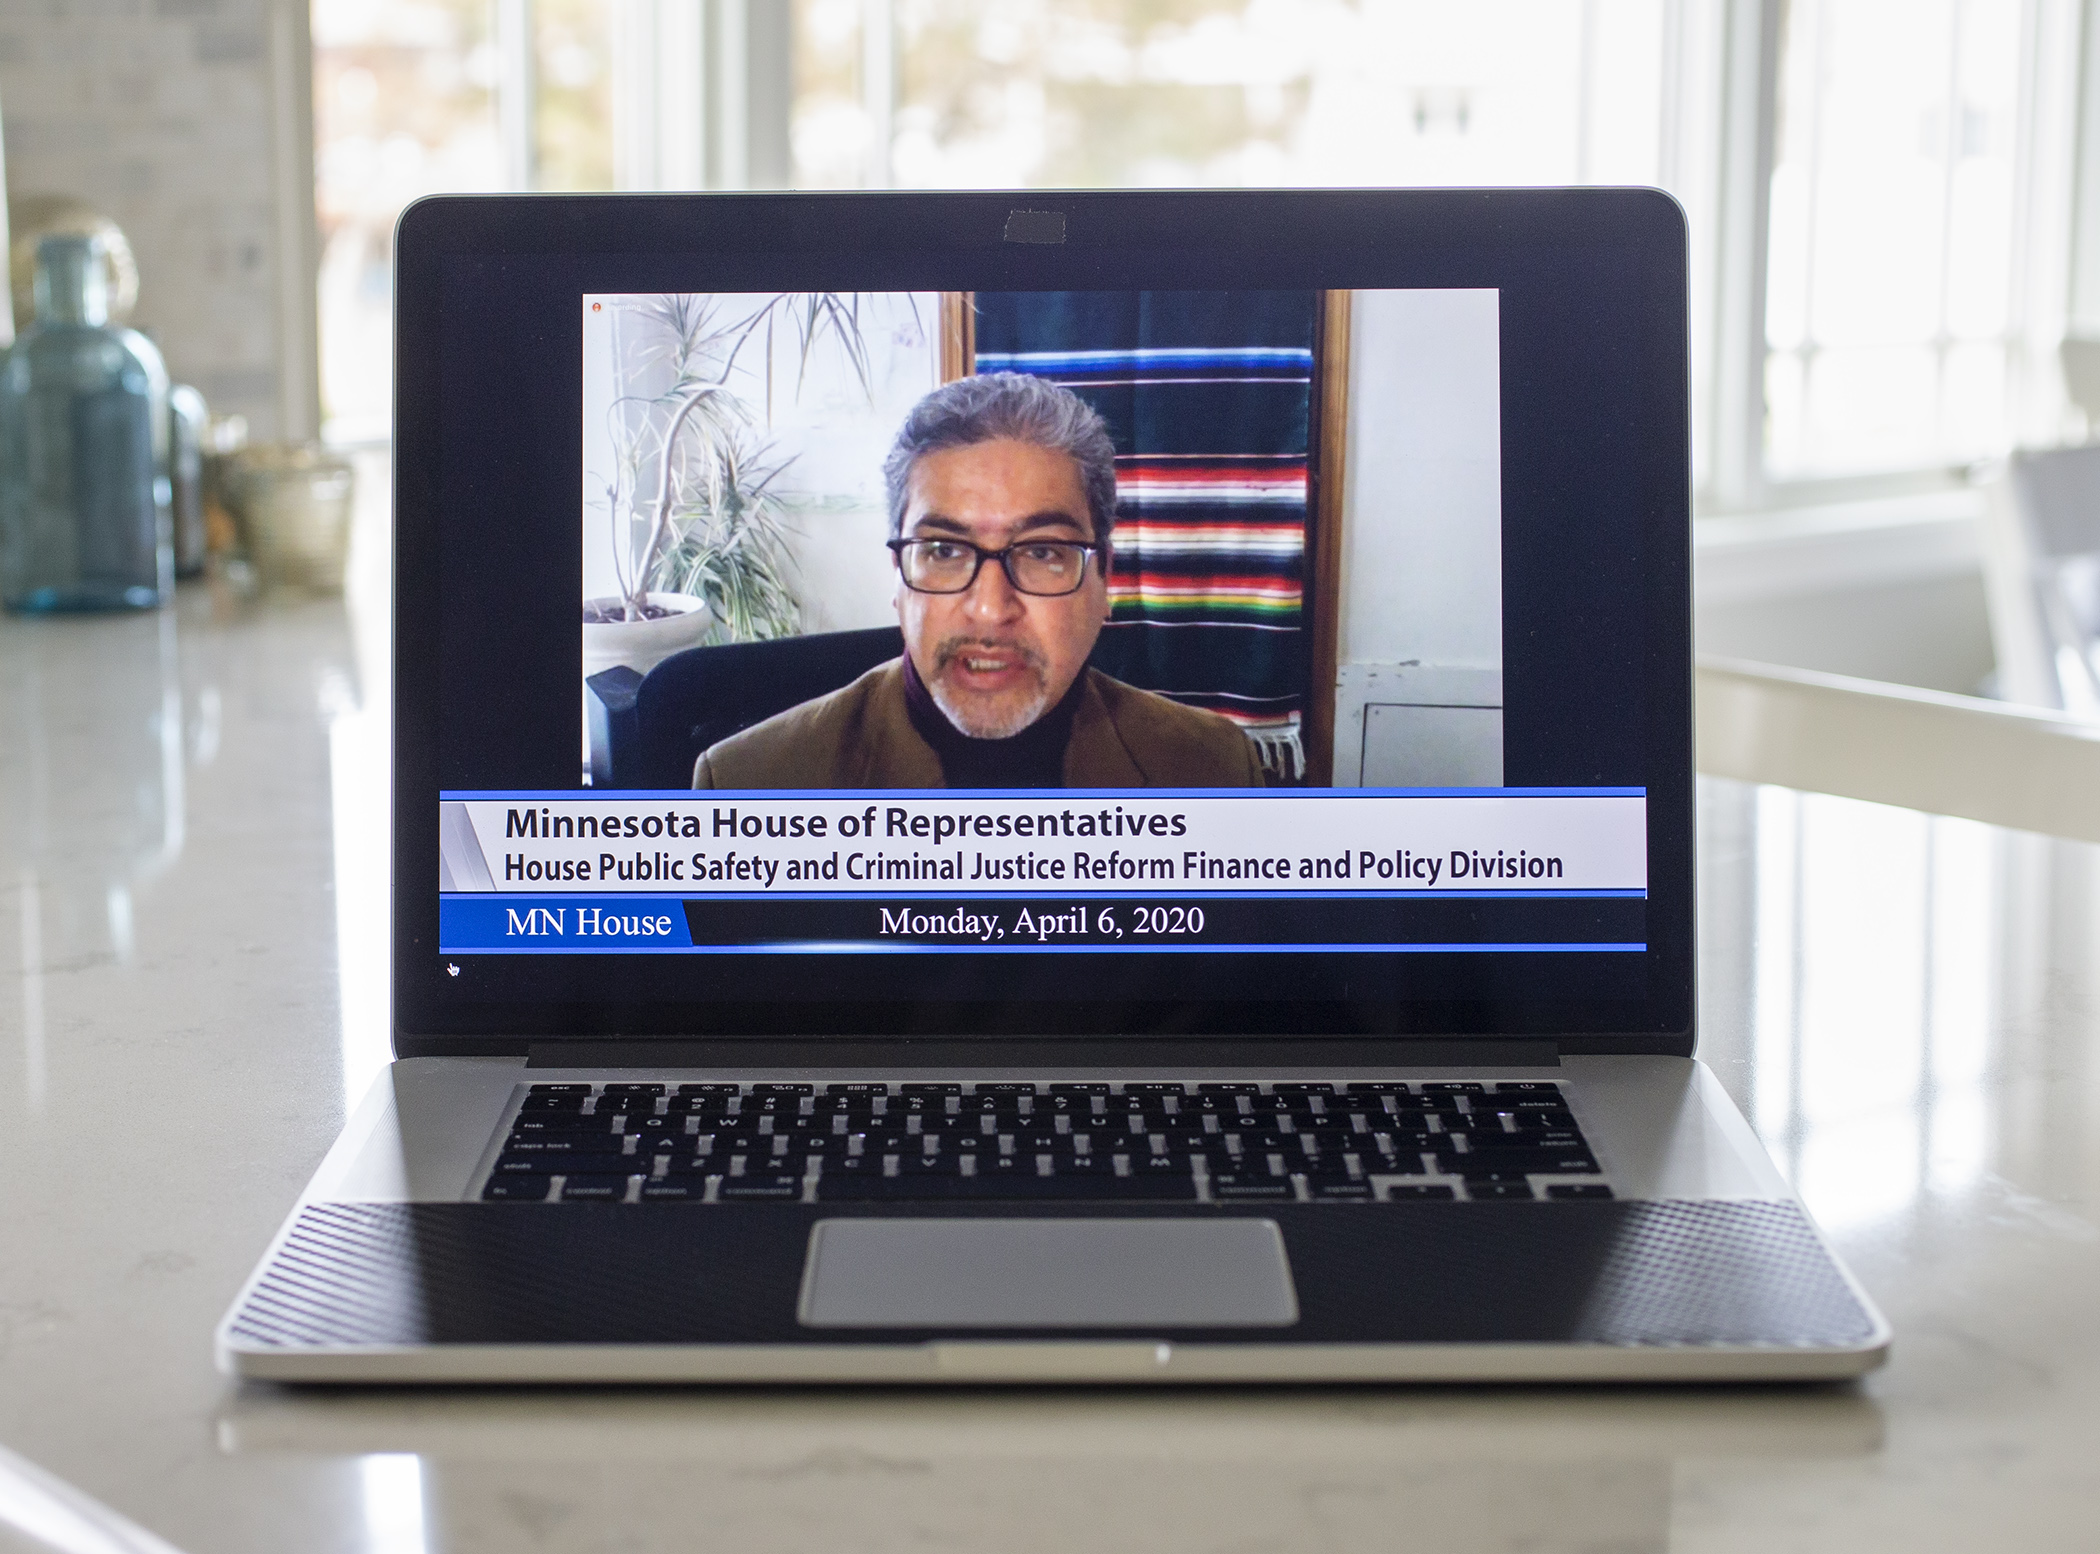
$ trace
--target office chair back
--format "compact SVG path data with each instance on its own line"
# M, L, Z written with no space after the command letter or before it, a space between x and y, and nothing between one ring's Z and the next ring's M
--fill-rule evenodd
M767 641L690 648L665 659L645 676L623 666L590 677L592 785L627 788L689 788L697 755L713 744L786 709L849 684L867 670L902 654L902 636L896 626L858 631L814 634Z

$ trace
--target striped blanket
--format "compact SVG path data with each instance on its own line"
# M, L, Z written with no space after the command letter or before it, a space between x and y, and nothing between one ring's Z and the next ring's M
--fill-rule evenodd
M1118 451L1119 506L1111 580L1113 613L1092 662L1121 680L1230 717L1257 743L1272 779L1293 780L1305 771L1300 729L1307 679L1303 592L1315 293L1237 292L977 293L975 370L1027 372L1073 388L1105 417Z

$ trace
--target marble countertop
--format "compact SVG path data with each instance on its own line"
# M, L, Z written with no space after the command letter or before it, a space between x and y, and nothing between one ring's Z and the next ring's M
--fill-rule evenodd
M1833 1388L1625 1389L302 1391L232 1383L213 1369L210 1331L386 1051L384 625L326 600L242 606L189 588L176 612L124 620L0 621L0 1119L0 1442L186 1551L850 1549L1472 1550L2089 1549L2100 1498L2100 1341L2100 849L1830 798L1711 782L1702 787L1702 1049L1897 1329L1891 1364L1861 1384Z

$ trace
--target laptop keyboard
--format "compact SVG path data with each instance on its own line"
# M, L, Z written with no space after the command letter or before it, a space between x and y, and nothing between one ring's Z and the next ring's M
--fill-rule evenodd
M530 1085L480 1196L508 1201L880 1202L960 1200L1259 1202L1609 1198L1612 1194L1557 1085L1552 1083L852 1083L551 1083Z

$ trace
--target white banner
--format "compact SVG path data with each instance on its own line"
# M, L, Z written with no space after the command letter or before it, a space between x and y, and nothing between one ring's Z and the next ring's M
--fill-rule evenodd
M708 895L1040 893L1043 889L1124 894L1634 891L1646 889L1645 800L1637 791L1386 795L1357 789L1177 796L1068 797L1052 793L1006 797L879 796L705 797L667 799L467 798L441 802L442 890L450 892L607 892Z

